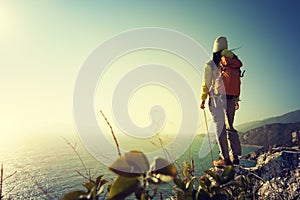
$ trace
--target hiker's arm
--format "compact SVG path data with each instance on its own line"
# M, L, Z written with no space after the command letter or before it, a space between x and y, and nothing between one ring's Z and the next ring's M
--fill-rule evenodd
M235 104L235 110L238 110L239 108L239 103L237 101Z
M205 107L204 104L205 106L205 101L207 97L209 92L209 88L211 87L212 81L212 76L213 72L212 71L212 67L208 64L206 64L204 70L204 75L203 79L202 88L201 98L200 98L202 101L200 107L202 109L206 108Z

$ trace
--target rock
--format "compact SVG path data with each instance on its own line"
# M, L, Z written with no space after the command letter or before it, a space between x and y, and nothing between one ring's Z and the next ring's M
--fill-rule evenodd
M300 153L299 146L288 147L284 147L280 146L282 147L272 148L269 153L265 148L257 150L255 153L251 152L250 154L243 157L244 159L247 158L252 160L256 160L256 166L247 168L241 167L235 167L237 175L246 175L252 173L255 178L254 188L259 188L257 194L256 193L258 199L265 199L272 200L283 199L287 200L292 199L300 199Z
M292 137L292 144L295 146L300 146L300 130L296 131L295 131L291 133Z

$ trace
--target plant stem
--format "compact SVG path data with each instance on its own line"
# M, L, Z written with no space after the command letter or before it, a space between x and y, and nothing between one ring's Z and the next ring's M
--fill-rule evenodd
M121 153L117 139L115 135L112 127L108 120L104 114L102 110L100 110L100 112L107 124L110 128L111 132L112 135L115 142L119 157L120 155L121 157Z
M2 193L3 179L3 164L1 164L1 168L0 179L0 200L2 199Z
M91 179L92 179L88 170L86 166L81 157L77 151L75 147L76 147L76 145L72 145L66 138L63 138L66 142L73 150L79 159L82 165L83 166L86 173L86 176L88 176L88 180L91 181ZM83 177L87 178L84 176L83 176Z

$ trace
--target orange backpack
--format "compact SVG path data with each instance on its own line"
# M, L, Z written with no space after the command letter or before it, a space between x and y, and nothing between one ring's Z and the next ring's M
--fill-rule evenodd
M217 78L215 82L215 94L222 94L234 96L238 97L240 94L240 86L241 82L240 77L244 76L240 69L242 66L242 62L235 56L232 58L222 56L218 68L219 70Z

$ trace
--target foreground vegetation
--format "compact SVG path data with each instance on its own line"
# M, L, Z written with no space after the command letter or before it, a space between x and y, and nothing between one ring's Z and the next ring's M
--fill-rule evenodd
M130 151L122 155L115 135L112 127L104 114L100 111L106 122L110 128L113 137L115 141L119 157L108 168L117 175L113 182L108 181L103 175L98 176L96 180L92 180L87 169L85 178L89 181L82 184L85 190L72 191L64 195L63 200L97 200L101 199L118 200L122 200L131 195L140 200L163 199L163 194L159 189L159 185L171 182L173 183L173 190L168 198L171 199L189 200L208 199L214 200L217 199L251 199L254 194L251 177L243 175L241 176L235 176L235 171L232 165L220 170L214 169L208 169L204 171L205 175L198 177L194 175L195 168L193 159L180 165L175 162L172 163L163 158L156 158L150 167L149 160L143 152L139 151ZM75 147L68 143L76 153L84 166L83 161L80 156L76 151ZM176 163L177 167L173 164ZM162 146L163 150L166 151Z
M206 170L204 175L198 177L193 175L195 167L191 160L191 164L184 162L179 171L175 165L162 158L156 158L151 168L147 157L141 151L129 151L119 158L108 168L116 174L116 178L111 183L101 175L94 180L90 180L82 185L87 190L73 191L64 195L63 200L74 200L78 199L87 200L96 200L100 199L121 200L130 195L140 200L163 199L163 194L159 190L159 186L168 182L173 182L173 189L172 194L168 199L196 200L201 199L253 199L258 188L254 188L252 184L254 176L248 175L237 175L233 166L228 166L223 169L214 168Z

